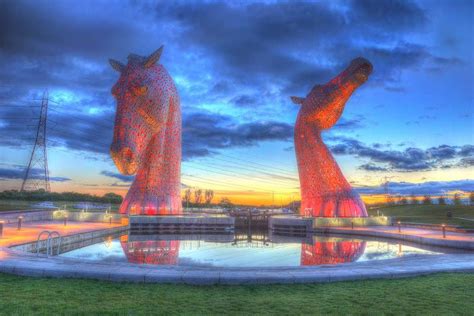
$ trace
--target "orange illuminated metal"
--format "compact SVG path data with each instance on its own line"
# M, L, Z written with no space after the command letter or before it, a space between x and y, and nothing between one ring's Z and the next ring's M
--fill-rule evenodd
M120 173L127 175L137 174L119 210L121 214L138 215L182 214L180 191L181 144L181 115L179 95L173 80L164 67L158 63L164 46L147 57L129 54L127 66L115 60L110 60L112 67L120 73L120 78L112 89L112 93L116 99L117 105L113 142L110 149L112 157Z
M167 241L163 240L156 241L150 240L152 241L121 241L121 245L129 263L162 265L174 265L178 263L180 241L176 240Z
M301 265L310 265L333 264L352 262L356 260L364 253L366 245L366 241L328 241L320 242L316 241L313 245L309 244L302 244L301 257Z
M324 85L315 85L305 98L292 97L293 102L301 105L296 122L294 137L299 174L302 199L300 213L305 216L322 217L367 217L367 212L365 206L360 197L352 188L342 173L337 163L324 143L321 136L322 131L335 125L342 114L346 102L355 90L367 80L372 71L372 64L364 58L357 58L340 74Z

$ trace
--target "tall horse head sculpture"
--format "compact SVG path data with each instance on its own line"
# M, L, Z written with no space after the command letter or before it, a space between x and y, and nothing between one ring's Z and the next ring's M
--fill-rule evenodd
M301 106L296 122L294 137L300 182L301 194L301 215L317 217L367 217L367 212L364 204L345 178L330 152L323 142L321 136L321 131L334 126L342 114L346 102L355 90L367 80L372 71L372 65L367 59L358 58L353 60L347 68L337 76L324 85L316 85L305 98L292 97L293 102Z
M120 173L124 175L137 174L120 208L121 214L138 215L182 214L180 191L181 142L181 115L179 95L173 80L159 60L163 50L163 46L147 57L130 54L126 65L114 60L109 60L112 67L120 73L120 77L117 83L112 87L112 93L116 100L117 106L113 140L110 150L112 158Z

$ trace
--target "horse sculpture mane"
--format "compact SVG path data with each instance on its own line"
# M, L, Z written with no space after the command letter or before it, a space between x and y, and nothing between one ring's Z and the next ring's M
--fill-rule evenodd
M120 73L120 78L112 89L112 93L116 99L117 105L113 140L110 151L114 162L121 174L128 175L137 174L119 210L121 214L143 215L182 214L180 191L181 142L181 114L179 96L175 85L171 77L163 66L158 62L163 50L163 46L147 57L129 54L127 66L115 60L109 60L112 67Z
M364 205L359 196L348 183L330 152L323 142L321 136L321 131L329 128L336 124L342 113L346 102L355 90L367 80L372 70L370 62L362 58L357 58L351 62L348 68L324 85L316 85L305 98L292 97L293 102L301 105L296 122L294 137L300 182L301 194L301 206L300 213L305 216L322 217L367 217L367 212Z

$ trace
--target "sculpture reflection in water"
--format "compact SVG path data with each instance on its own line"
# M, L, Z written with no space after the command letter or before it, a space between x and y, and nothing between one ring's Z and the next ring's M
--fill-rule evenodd
M300 266L345 263L355 261L364 253L366 245L365 241L340 240L340 239L322 241L314 239L314 244L301 243L301 255ZM186 240L182 245L180 240L161 240L129 241L127 236L121 237L121 246L129 263L159 265L176 265L180 264L179 256L180 254L180 246L184 246L184 252L186 252ZM263 259L261 250L267 251L268 260L278 260L272 256L271 248L273 247L272 242L266 243L259 242L261 241L240 243L237 248L235 242L209 242L215 244L209 249L209 243L203 242L204 246L202 252L200 252L199 240L193 240L192 252L194 252L196 261L189 257L190 253L183 256L189 258L184 262L207 263L214 261L215 264L219 265L218 261L225 261L229 259L228 249L247 247L255 254L259 252L259 260ZM250 252L245 255L246 259L242 258L243 252L236 252L236 257L239 253L241 255L235 258L236 264L242 260L250 260L249 267L256 258ZM289 249L294 245L294 240L288 241ZM277 245L281 246L281 241Z
M355 261L364 253L366 245L366 241L350 241L346 240L340 241L316 241L312 244L302 244L301 255L301 266L313 265L332 264L346 263Z
M305 98L292 97L293 102L301 106L295 126L294 138L298 167L302 200L300 212L303 216L324 217L366 217L367 213L364 204L345 178L333 157L321 138L321 132L335 125L342 113L346 102L355 90L367 80L372 71L372 65L366 59L358 58L351 62L348 68L324 85L315 85Z
M112 91L117 103L113 141L110 150L112 158L120 173L124 175L136 175L134 180L120 208L119 213L133 215L144 214L149 215L182 214L180 191L181 142L181 117L180 102L177 89L171 77L163 66L159 62L163 47L147 57L130 54L126 65L114 60L110 60L111 66L121 74L117 83L113 86Z
M140 264L163 265L176 265L178 262L180 243L178 240L159 240L137 241L130 241L126 240L121 240L121 246L127 258L128 262Z

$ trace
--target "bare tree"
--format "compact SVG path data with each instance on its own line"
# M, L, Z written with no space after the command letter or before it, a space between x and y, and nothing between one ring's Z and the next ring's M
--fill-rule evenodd
M455 193L453 197L453 201L454 205L460 205L462 204L460 195L459 193Z
M200 189L198 189L194 191L194 196L195 200L194 200L196 205L199 206L200 202L201 204L202 198L202 190Z
M423 199L423 204L426 205L430 205L432 204L432 200L430 196L429 195L425 195Z
M403 195L400 199L400 204L403 205L407 205L408 203L408 201L406 197L404 196Z
M212 200L214 196L214 191L209 189L205 191L205 201L206 205L210 205Z
M470 198L469 196L470 204L470 205L474 205L474 191L470 192Z
M444 196L440 196L439 198L438 196L438 204L441 205L446 205L446 198L445 200Z
M219 205L223 208L231 208L233 205L230 199L226 197L224 197L220 200Z
M186 189L184 193L183 202L186 203L186 208L188 208L189 204L191 201L191 197L192 193L190 188Z
M416 196L413 194L412 194L410 198L410 200L411 204L416 205L418 204L418 200Z

